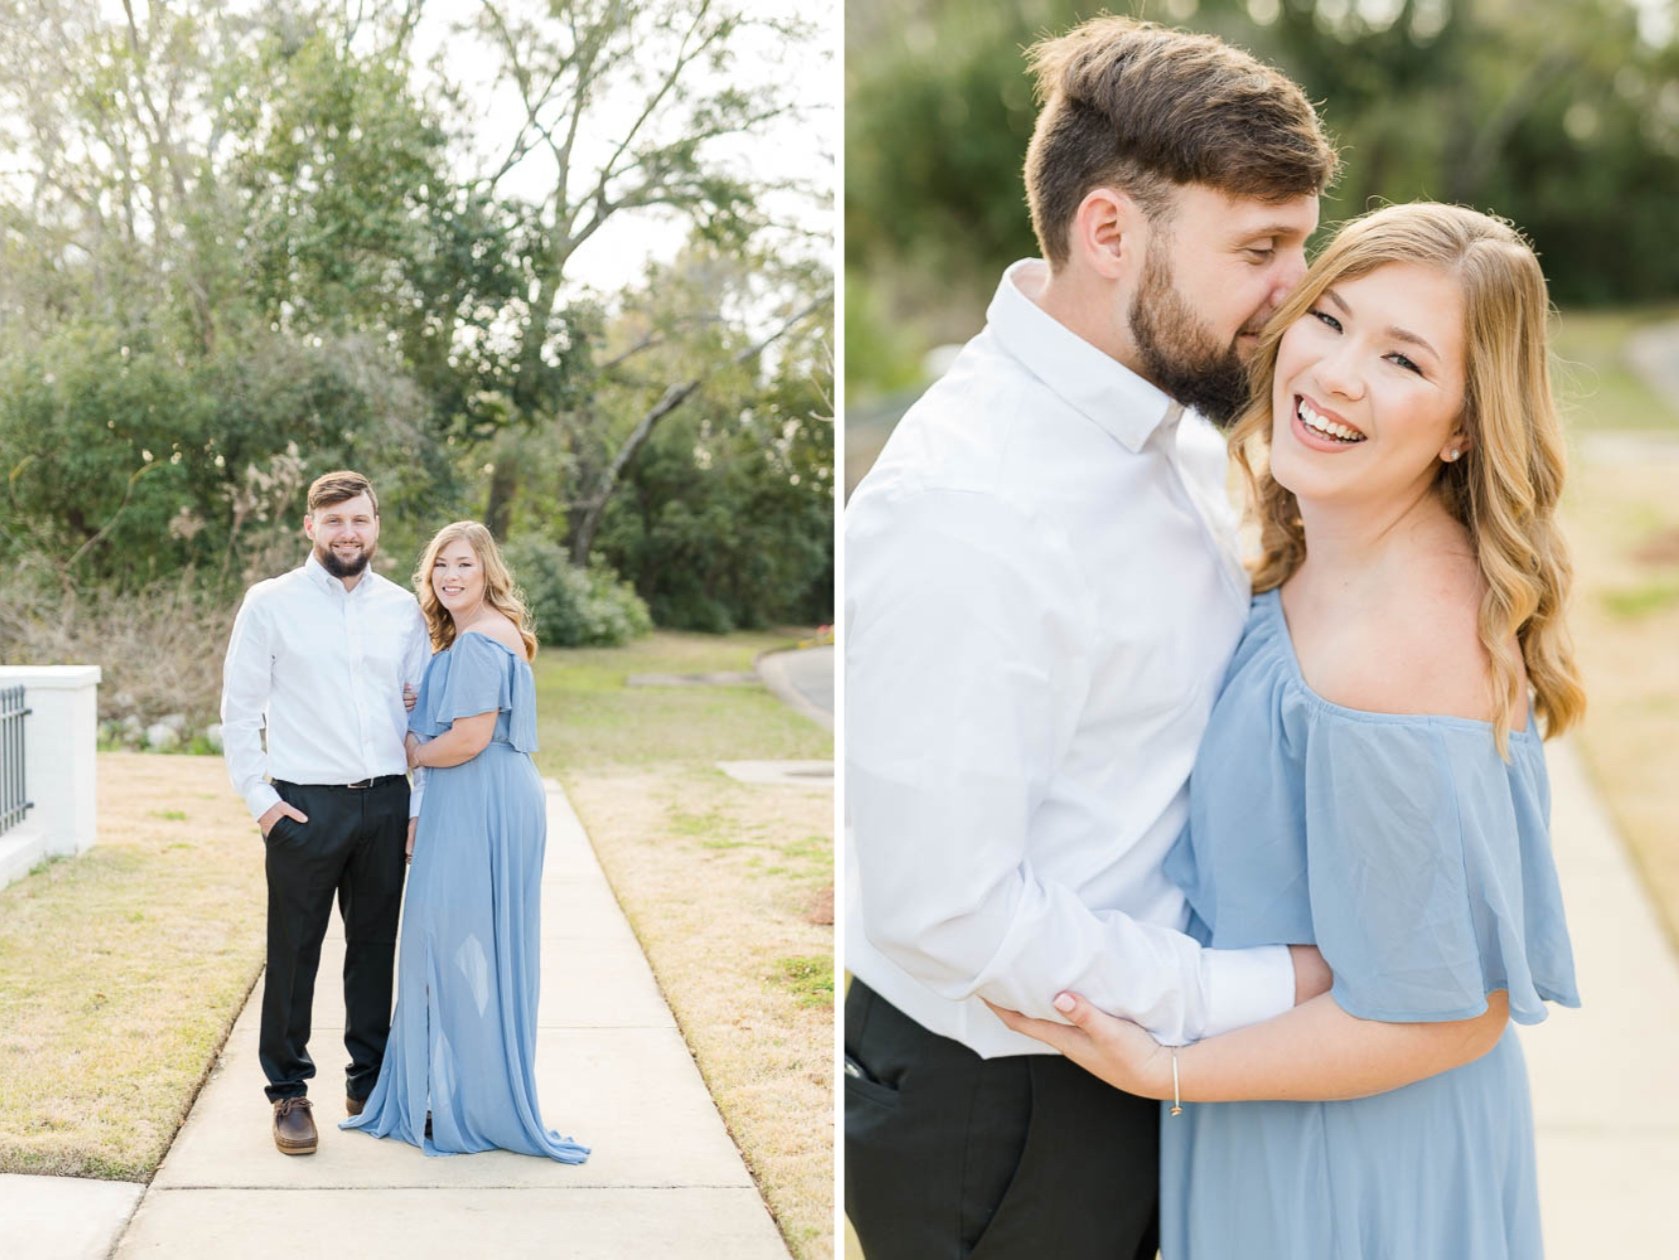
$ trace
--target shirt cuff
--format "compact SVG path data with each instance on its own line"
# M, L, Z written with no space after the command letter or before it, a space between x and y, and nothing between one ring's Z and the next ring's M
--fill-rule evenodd
M275 805L280 803L282 799L276 790L267 782L261 782L245 795L246 804L254 820L260 820L261 816Z
M1296 977L1288 946L1278 945L1239 949L1205 949L1202 956L1207 998L1205 1025L1200 1036L1209 1037L1270 1019L1293 1008Z

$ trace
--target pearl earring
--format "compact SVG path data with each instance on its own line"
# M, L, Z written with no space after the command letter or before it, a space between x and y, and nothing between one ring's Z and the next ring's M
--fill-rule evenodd
M1448 462L1455 462L1459 457L1461 452L1456 448L1451 448L1445 452L1444 458Z

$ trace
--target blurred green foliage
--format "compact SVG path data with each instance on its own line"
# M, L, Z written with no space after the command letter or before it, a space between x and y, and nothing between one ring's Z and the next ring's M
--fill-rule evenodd
M1382 201L1446 199L1505 215L1529 234L1540 252L1556 301L1565 305L1643 302L1679 296L1679 256L1671 230L1679 194L1679 55L1670 0L1216 0L1161 0L1107 7L1165 23L1214 33L1285 70L1306 88L1343 152L1344 174L1323 204L1325 228ZM928 339L950 334L943 304L988 289L1007 262L1037 252L1025 211L1020 170L1036 110L1022 49L1101 11L1076 0L1024 0L1005 6L974 0L850 0L847 6L846 222L848 297ZM896 388L898 374L848 354L847 398L855 401Z
M540 644L558 647L611 647L625 645L653 629L647 606L628 585L602 564L583 569L572 564L563 546L537 534L513 539L503 550L504 558L514 573L533 619Z

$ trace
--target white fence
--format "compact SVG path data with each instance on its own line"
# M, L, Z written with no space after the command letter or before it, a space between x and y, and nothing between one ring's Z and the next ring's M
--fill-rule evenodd
M97 829L96 770L97 688L102 674L98 666L0 666L0 690L22 686L27 714L21 718L21 741L10 738L0 742L0 782L14 776L18 759L23 763L22 797L31 807L0 836L0 888L20 877L46 857L81 854L95 844Z

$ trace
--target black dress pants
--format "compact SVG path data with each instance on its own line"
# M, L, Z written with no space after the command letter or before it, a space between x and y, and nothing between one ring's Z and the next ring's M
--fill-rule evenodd
M395 951L404 878L409 785L403 776L392 776L364 789L274 783L282 798L309 818L306 824L281 816L266 837L267 913L267 968L262 998L259 1059L268 1081L265 1091L271 1101L305 1095L316 1068L308 1053L314 990L323 942L335 894L344 923L346 943L343 979L346 1010L344 1042L350 1056L346 1089L349 1096L366 1099L377 1079L390 1029Z
M1040 1260L1153 1260L1158 1246L1158 1156L1160 1103L1118 1092L1059 1055L1026 1055L986 1060L955 1041L930 1032L854 979L845 1004L846 1211L868 1260Z

